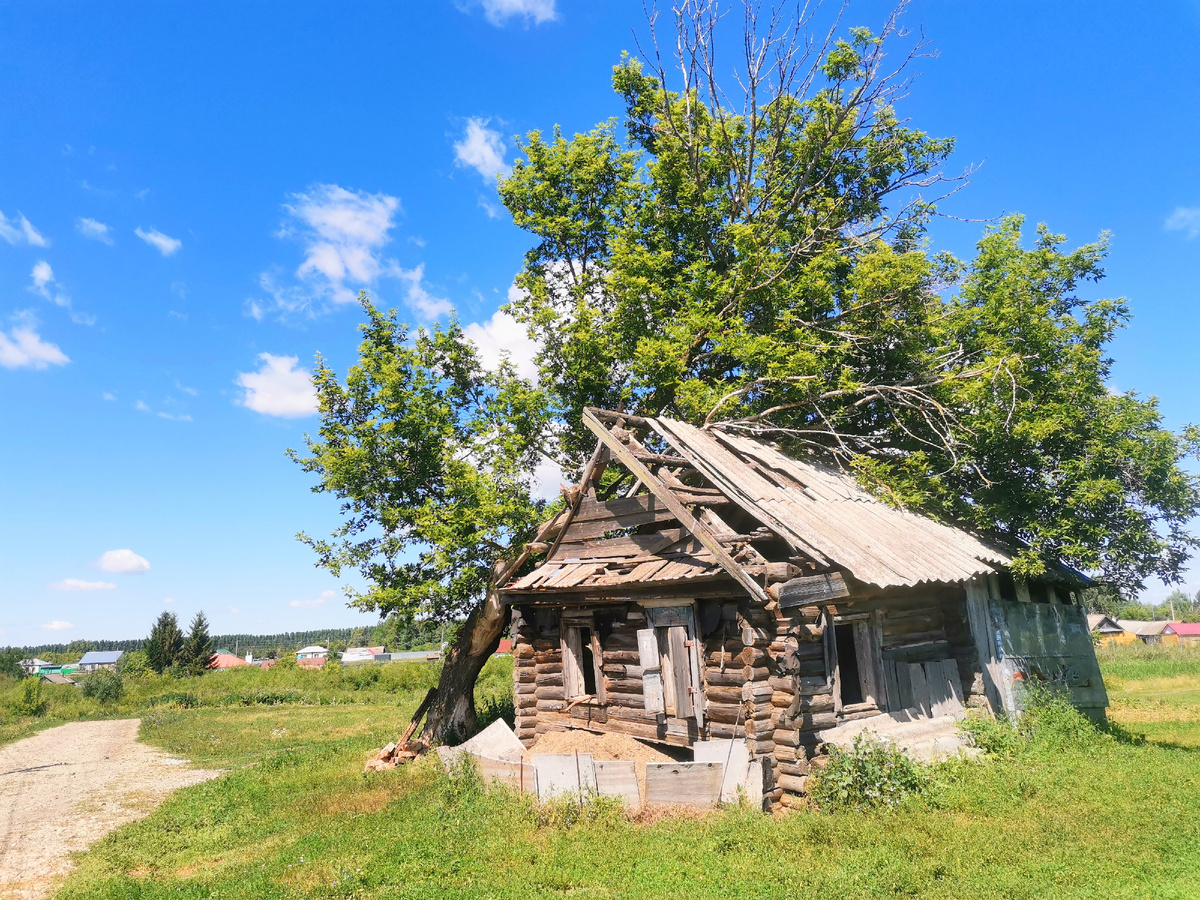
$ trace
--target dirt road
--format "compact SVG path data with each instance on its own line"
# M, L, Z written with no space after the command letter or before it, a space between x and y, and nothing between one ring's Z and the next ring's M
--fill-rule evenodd
M137 741L138 719L73 723L54 728L0 749L0 897L32 900L50 895L71 869L70 853L82 850L123 824L145 816L173 790L212 778L220 773L195 769Z

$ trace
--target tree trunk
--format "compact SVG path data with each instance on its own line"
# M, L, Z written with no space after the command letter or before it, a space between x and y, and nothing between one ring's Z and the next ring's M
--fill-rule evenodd
M497 578L507 567L502 561L493 566L492 577L485 601L471 612L445 657L435 696L429 709L421 738L428 743L456 744L472 736L477 728L474 695L474 687L480 671L497 648L510 621L511 609L501 603L496 587Z

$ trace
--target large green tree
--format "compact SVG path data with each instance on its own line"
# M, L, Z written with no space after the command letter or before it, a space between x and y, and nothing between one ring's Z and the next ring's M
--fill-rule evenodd
M318 434L307 439L309 455L291 454L304 469L321 476L313 490L332 493L343 501L344 522L329 541L300 535L317 553L320 564L337 575L355 568L367 579L368 589L350 598L360 608L443 622L467 619L447 655L426 733L443 741L471 733L475 726L473 687L479 671L501 639L507 616L491 589L497 574L513 563L505 557L528 538L546 512L546 502L535 498L533 476L547 432L548 418L543 394L517 376L508 360L488 371L457 324L412 332L392 313L377 310L364 295L361 302L367 317L358 359L344 382L320 360L314 376L322 422Z
M1175 579L1194 542L1184 528L1200 504L1196 483L1179 468L1196 437L1166 431L1153 401L1109 391L1107 345L1128 314L1123 301L1084 299L1080 289L1102 276L1103 241L1071 251L1044 228L1026 249L1018 216L989 229L969 263L932 250L926 228L939 197L961 183L941 170L954 145L909 126L894 106L909 86L907 69L924 45L907 46L894 15L877 34L856 27L808 41L805 21L749 5L736 92L718 78L716 4L685 3L676 8L670 60L652 42L641 60L623 57L612 76L626 116L579 135L530 133L500 195L516 223L534 237L509 308L537 342L538 381L526 384L508 364L487 371L457 325L413 333L363 299L367 318L359 361L343 384L322 362L315 376L323 424L299 462L344 502L345 524L329 541L306 538L329 570L357 569L371 586L351 602L404 617L467 618L449 654L425 734L444 739L474 727L471 685L508 619L493 589L497 576L522 564L553 536L553 526L533 531L549 510L532 496L533 470L541 455L578 474L594 443L579 423L583 406L605 406L770 437L793 452L833 456L890 499L1010 540L1023 548L1017 569L1035 575L1054 556L1136 587L1147 575Z
M209 623L203 611L198 611L190 624L189 632L182 646L179 656L179 664L183 666L189 675L202 675L207 672L214 659L214 646L209 630Z
M156 620L143 648L146 654L149 665L156 673L160 674L178 664L184 643L184 637L179 627L178 620L174 613L163 611Z

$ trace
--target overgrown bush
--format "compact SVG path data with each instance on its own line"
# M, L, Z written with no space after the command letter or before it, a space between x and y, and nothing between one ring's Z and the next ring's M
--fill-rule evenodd
M824 811L861 810L893 806L907 797L924 791L930 782L926 767L914 761L891 743L885 743L866 733L859 733L849 750L831 748L829 763L810 776L807 785L808 798Z
M1012 755L1025 750L1038 748L1050 751L1084 748L1092 745L1106 734L1071 704L1068 694L1043 682L1031 681L1024 686L1022 699L1024 710L1015 723L1006 716L997 717L971 716L960 722L960 729L976 747L995 755Z
M40 717L47 711L48 703L43 697L41 681L36 677L28 677L23 679L18 690L10 699L8 705L12 715L26 717Z
M82 684L82 691L84 696L94 699L98 702L105 705L116 703L122 697L124 690L124 681L120 674L104 669L100 669L88 677Z

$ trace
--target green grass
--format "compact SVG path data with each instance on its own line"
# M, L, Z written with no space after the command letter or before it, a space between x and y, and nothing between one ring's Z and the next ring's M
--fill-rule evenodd
M736 808L702 817L639 823L606 806L580 822L539 808L527 799L443 776L430 759L392 772L363 774L366 755L401 728L419 697L416 691L381 702L157 710L143 719L143 739L202 764L229 770L217 780L181 791L146 819L120 829L84 856L59 898L467 898L541 897L632 898L877 898L1182 898L1200 895L1200 834L1194 812L1200 805L1200 719L1189 701L1162 707L1160 721L1191 741L1143 742L1073 726L1021 744L1003 756L939 767L927 792L885 812L827 814L809 810L771 817ZM1115 691L1114 719L1127 728L1125 711L1137 710L1142 684L1131 678Z

